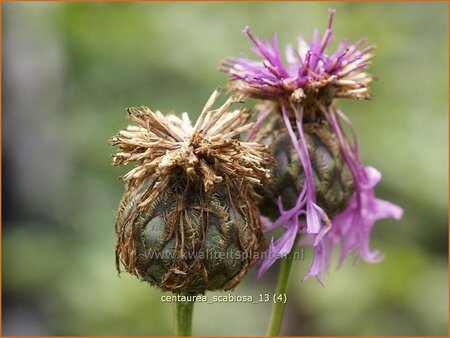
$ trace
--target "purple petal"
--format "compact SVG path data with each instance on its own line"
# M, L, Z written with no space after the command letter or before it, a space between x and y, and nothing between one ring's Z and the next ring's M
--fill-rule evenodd
M273 237L269 246L265 253L265 258L262 263L256 275L256 279L260 279L264 274L275 262L279 258L287 256L291 250L294 244L297 235L298 227L298 221L297 224L294 224L285 231L282 236L275 241L274 241Z

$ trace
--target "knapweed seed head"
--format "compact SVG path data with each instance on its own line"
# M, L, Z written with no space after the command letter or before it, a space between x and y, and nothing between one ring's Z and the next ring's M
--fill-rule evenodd
M122 264L126 271L162 289L176 292L201 293L207 290L228 290L236 286L257 258L255 254L265 249L265 243L261 228L258 210L253 201L256 196L253 186L269 183L271 176L270 166L273 161L267 146L253 142L243 142L239 140L240 134L251 128L251 123L247 123L249 115L244 109L228 110L239 98L232 97L219 109L211 109L218 94L216 90L208 101L194 126L185 112L180 118L174 115L164 115L144 107L128 109L130 119L135 123L111 138L110 143L119 147L113 158L113 165L134 163L135 167L122 177L127 183L117 216L116 231L118 240L116 251L118 271Z
M267 259L262 263L258 273L259 278L274 262L276 257L286 256L300 237L301 243L313 246L314 259L306 278L313 276L321 282L321 273L328 269L334 246L341 244L340 264L352 252L370 262L380 261L382 254L369 248L370 233L376 220L384 218L400 218L403 211L397 205L375 198L374 188L381 178L381 174L374 168L364 166L360 159L356 135L350 121L337 106L337 98L370 99L368 86L374 78L365 71L373 57L374 45L363 47L365 38L351 45L346 39L339 43L334 53L328 51L333 38L332 23L334 11L330 10L327 30L322 36L316 30L310 43L299 36L297 47L288 46L285 51L286 59L282 60L276 33L271 41L265 42L254 37L247 27L244 31L254 45L253 50L260 59L252 60L245 57L227 59L222 64L222 70L229 74L229 88L246 96L262 100L257 107L259 111L255 124L248 134L247 139L269 144L276 160L273 185L263 190L265 198L261 207L266 232L281 227L285 232L269 245ZM351 131L351 138L344 130L344 124Z

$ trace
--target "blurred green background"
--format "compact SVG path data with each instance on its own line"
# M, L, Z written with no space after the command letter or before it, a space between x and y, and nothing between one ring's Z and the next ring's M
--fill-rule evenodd
M122 183L116 179L125 169L110 167L112 149L106 142L109 137L127 124L125 107L145 104L155 110L180 112L187 111L195 118L216 86L226 84L226 75L217 71L220 59L249 52L250 43L240 30L248 24L256 36L269 37L276 30L282 45L294 40L298 32L310 37L313 28L326 29L328 7L337 8L334 25L335 41L347 36L353 41L365 35L378 46L371 72L380 79L372 85L375 100L360 102L341 101L340 106L353 120L359 137L363 161L382 170L384 178L377 191L380 197L394 201L406 210L402 222L384 220L375 227L372 245L386 253L382 264L359 263L354 267L349 259L344 267L325 276L326 288L311 280L300 282L311 261L311 253L306 251L305 260L295 262L282 335L447 335L448 301L447 185L448 144L447 139L448 68L447 3L269 3L3 3L3 256L3 335L172 335L172 304L160 302L161 292L125 274L118 278L114 265L114 211L122 194ZM193 332L198 335L264 335L271 304L220 303L196 305ZM277 264L259 283L254 282L252 273L235 289L234 294L255 295L274 292Z

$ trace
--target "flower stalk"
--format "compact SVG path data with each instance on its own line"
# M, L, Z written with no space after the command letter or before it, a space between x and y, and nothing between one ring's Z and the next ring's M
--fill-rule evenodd
M291 272L293 264L293 259L296 248L294 245L291 250L288 254L281 262L276 288L276 294L278 295L287 294L289 283L289 279ZM276 302L272 308L267 331L267 336L278 336L279 334L282 322L285 303L283 302Z
M195 301L185 300L187 301L177 301L173 303L174 330L176 336L192 336L192 324L193 312Z

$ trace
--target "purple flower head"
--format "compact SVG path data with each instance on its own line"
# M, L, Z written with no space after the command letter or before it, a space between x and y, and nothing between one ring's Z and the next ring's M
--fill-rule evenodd
M373 78L363 70L369 65L373 56L372 52L375 46L371 45L361 49L360 47L366 42L364 38L351 45L346 39L340 43L334 52L330 53L327 50L333 39L332 22L335 10L330 10L327 31L322 35L315 29L311 42L309 43L299 35L297 49L288 44L285 50L285 61L283 61L278 45L278 39L275 33L271 41L263 41L253 36L247 26L243 31L254 44L252 50L261 60L252 60L245 57L231 58L223 61L221 70L228 73L233 88L251 97L278 101L280 96L288 97L292 95L298 98L316 93L320 88L327 87L332 89L331 96L337 98L341 97L350 98L369 98L367 87Z
M272 41L264 42L254 37L247 28L243 31L252 41L254 46L253 50L262 60L256 61L245 58L228 59L223 64L222 70L228 72L232 88L250 97L272 101L262 105L253 130L246 136L250 139L257 137L258 130L273 113L280 115L302 170L303 180L294 206L286 210L282 197L278 196L279 216L273 222L265 216L262 220L267 232L281 227L285 231L280 237L271 241L268 250L267 260L263 261L257 274L258 279L273 265L277 258L286 256L301 236L300 244L312 246L314 255L312 264L305 278L315 277L322 284L321 274L329 269L332 253L336 245L340 245L339 266L351 252L369 262L379 262L383 257L379 251L370 249L369 241L374 222L384 218L401 219L403 211L400 207L375 197L374 188L380 182L381 174L375 168L364 166L360 159L356 136L350 121L337 107L335 98L368 98L368 84L374 79L365 70L373 57L372 52L375 46L360 48L366 40L362 39L352 45L346 40L342 41L333 53L326 52L333 38L332 23L334 12L330 9L328 27L323 37L316 30L310 43L299 37L297 49L286 47L286 63L282 60L278 47L278 43L276 33ZM318 201L317 177L312 159L305 130L306 125L324 129L330 132L337 151L351 174L353 189L344 210L329 217ZM343 123L351 132L351 138L344 132Z

